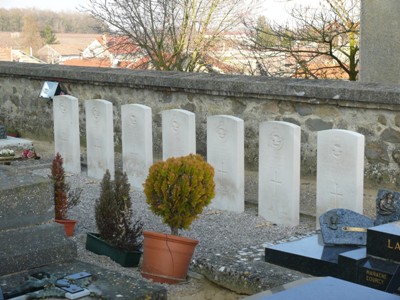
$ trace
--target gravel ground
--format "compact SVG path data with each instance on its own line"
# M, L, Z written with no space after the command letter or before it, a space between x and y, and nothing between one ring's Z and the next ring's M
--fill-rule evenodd
M228 249L232 252L239 252L245 248L261 249L264 243L274 243L284 239L288 239L310 233L315 229L315 218L301 217L300 225L292 227L272 224L257 215L256 204L247 204L244 213L234 213L206 208L198 219L194 221L189 231L182 231L181 235L200 240L194 255L194 259L212 253L222 253ZM84 169L80 175L74 175L68 174L67 179L72 188L83 188L80 204L71 210L70 217L78 220L74 238L78 246L78 259L90 263L114 270L136 278L142 278L138 268L123 268L106 257L96 255L85 250L86 232L96 232L94 213L94 204L100 193L100 181L88 178ZM243 297L220 288L209 282L200 276L193 274L186 283L174 285L165 285L170 299L239 299ZM135 218L140 218L144 223L144 230L159 231L169 233L169 228L161 222L160 218L156 216L149 210L142 191L131 191L131 195ZM47 177L50 173L49 165L54 154L53 145L44 142L34 141L35 149L42 159L35 161L29 162L15 162L15 164L32 169L33 174ZM315 205L315 183L305 181L302 185L302 210L312 210L312 206ZM373 199L373 195L369 195L369 199Z

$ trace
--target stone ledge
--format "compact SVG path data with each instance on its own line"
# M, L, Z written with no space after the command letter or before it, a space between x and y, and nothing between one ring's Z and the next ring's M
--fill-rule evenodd
M77 255L77 249L75 243L66 237L63 226L52 222L52 223L29 227L11 230L6 230L0 231L0 243L1 247L0 258L0 276L31 269L41 266L47 265L58 262L68 261L74 259Z
M297 101L311 100L317 103L333 102L338 105L349 106L356 102L373 104L377 106L390 105L400 105L400 88L396 85L388 85L332 80L316 80L237 75L223 75L215 74L136 70L95 68L91 67L79 67L6 62L0 62L0 77L9 77L42 80L51 80L63 83L71 83L75 82L99 85L126 86L132 88L143 88L176 92L197 93L203 93L215 95L225 95L243 97L265 98L269 96L281 98L290 97ZM376 104L378 98L380 102Z
M0 230L10 229L35 225L48 222L54 218L54 205L52 199L53 188L50 179L38 176L34 176L28 172L19 172L14 168L4 166L0 166L0 189L2 192L0 196Z
M238 261L235 254L224 253L220 255L213 254L202 257L196 257L191 264L191 270L202 275L211 281L225 288L240 294L252 295L263 291L268 290L281 286L290 282L310 277L309 275L271 264L265 262L263 259L243 262Z

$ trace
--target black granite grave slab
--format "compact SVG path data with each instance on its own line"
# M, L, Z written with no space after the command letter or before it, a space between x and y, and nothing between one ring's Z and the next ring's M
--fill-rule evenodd
M390 261L369 257L364 263L359 266L358 274L357 283L376 289L392 293L400 293L399 286L400 288L400 265L396 263Z
M339 278L356 283L358 278L358 271L361 264L367 260L366 249L365 247L360 247L360 248L353 250L341 253L338 257L338 269L339 267L338 278Z
M376 214L375 225L379 225L396 221L400 220L400 193L394 191L383 189L379 189L376 200Z
M325 277L278 293L257 299L274 300L309 300L313 299L336 300L399 300L398 296L363 286L339 279L330 277Z
M391 222L393 223L384 224L367 229L367 255L375 256L381 258L394 260L400 263L400 222Z
M329 246L325 246L320 235L317 234L295 241L271 246L265 245L265 261L271 263L316 276L332 276L336 277L340 276L340 270L338 267L338 260L339 254L356 249L359 247L350 245Z
M321 215L319 219L322 237L325 245L366 245L367 240L366 229L370 227L374 226L374 221L368 217L347 209L332 209Z

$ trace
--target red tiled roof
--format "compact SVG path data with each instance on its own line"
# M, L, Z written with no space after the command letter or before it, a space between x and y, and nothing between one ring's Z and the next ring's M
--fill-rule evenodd
M94 67L102 67L109 68L111 67L111 63L109 59L107 58L92 58L90 59L71 59L67 60L62 63L63 65L74 66Z
M11 61L11 54L12 48L1 48L0 46L0 61Z

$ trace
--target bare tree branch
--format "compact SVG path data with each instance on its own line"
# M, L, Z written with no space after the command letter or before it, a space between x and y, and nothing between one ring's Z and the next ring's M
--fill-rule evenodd
M219 36L240 24L241 17L255 7L251 3L259 0L244 1L240 0L89 0L89 5L81 8L95 19L108 25L107 33L113 36L125 37L127 41L139 47L148 58L155 69L160 70L199 71L204 70L206 56Z
M283 25L275 23L271 25L262 22L257 24L245 24L250 33L250 40L247 46L252 49L259 65L263 65L263 70L268 69L274 74L271 68L265 67L273 61L276 63L276 57L283 58L282 63L292 66L286 69L284 76L300 76L308 78L342 78L341 73L346 74L349 80L356 80L358 73L358 60L360 20L360 0L321 0L321 7L315 8L304 6L294 7L290 12L292 23ZM282 68L278 68L276 73L282 75ZM278 56L277 53L285 53L285 56Z

